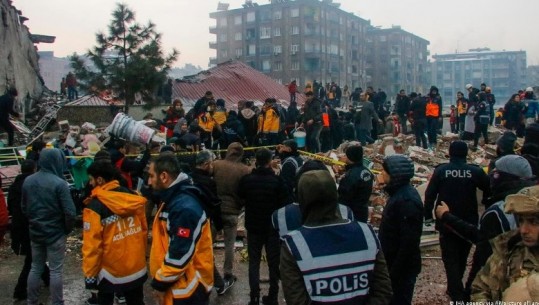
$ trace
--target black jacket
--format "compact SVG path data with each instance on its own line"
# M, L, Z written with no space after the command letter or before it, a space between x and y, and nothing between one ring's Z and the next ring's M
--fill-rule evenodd
M283 180L287 188L288 195L288 199L286 201L287 204L291 203L296 202L294 191L296 184L296 175L299 169L303 164L303 159L299 155L299 153L286 153L280 155L281 163L282 167L280 172L280 176Z
M245 207L245 228L251 232L261 234L266 234L272 230L271 217L273 212L284 206L288 195L287 189L283 179L276 175L271 168L265 168L259 167L254 169L251 173L241 178L238 187L238 196L243 200Z
M205 195L204 199L201 203L204 209L214 226L217 231L219 231L223 228L223 224L221 214L221 201L217 195L217 186L215 181L211 175L207 172L197 168L195 168L191 173L191 177L195 186L199 188Z
M425 219L433 219L432 213L435 205L439 204L442 200L448 205L451 212L456 216L473 225L477 225L478 221L478 205L476 197L477 188L482 189L484 198L488 198L490 191L489 178L481 168L477 166L467 164L465 159L452 158L449 163L440 165L435 169L425 193ZM437 222L437 227L441 233L450 233L441 228Z
M15 180L8 190L9 194L7 202L9 210L9 213L12 217L12 222L10 234L11 234L12 242L11 247L15 253L15 254L22 255L29 253L30 247L29 226L27 217L23 213L21 205L22 195L22 186L26 178L30 174L20 174L15 179Z
M396 99L396 101L395 105L397 114L402 115L400 116L408 114L409 109L411 104L410 99L408 96L404 96L398 95Z
M353 211L355 219L362 222L367 222L368 218L368 213L369 199L372 192L374 177L370 170L363 166L362 162L351 164L346 166L346 172L344 176L340 181L338 190L339 196L339 203L348 206Z
M15 112L13 108L14 108L14 99L11 95L7 94L0 96L0 120L8 120L9 118L9 114L11 114L18 117L19 113Z
M419 120L426 119L426 100L423 98L416 98L411 102L410 109L409 109L412 113L413 119L415 120Z
M320 100L316 99L313 99L313 100L305 104L305 110L303 118L303 122L305 123L310 120L313 120L313 123L321 123L322 121L322 115L321 104Z
M400 186L395 185L388 191L391 196L387 202L384 211L379 233L379 237L390 275L392 279L396 279L406 274L419 274L421 270L421 254L419 246L423 228L423 205L420 197L416 189L408 183Z

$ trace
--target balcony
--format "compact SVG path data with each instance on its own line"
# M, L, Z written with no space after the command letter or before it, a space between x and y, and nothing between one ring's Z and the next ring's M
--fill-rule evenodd
M214 42L209 42L209 48L212 49L217 49L217 42L213 41Z
M210 66L217 65L218 61L217 63L217 57L210 57L209 60L209 64Z
M212 34L217 34L217 26L213 25L215 26L210 26L209 28L209 32Z

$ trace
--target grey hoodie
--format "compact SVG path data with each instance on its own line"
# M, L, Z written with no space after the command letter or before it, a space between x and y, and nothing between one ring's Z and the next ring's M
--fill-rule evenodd
M63 171L65 167L65 158L61 150L57 149L44 149L40 154L39 160L40 170L26 179L23 185L22 200L22 208L28 219L30 228L30 238L32 242L49 245L71 232L74 224L76 214L74 205L67 182L63 179Z

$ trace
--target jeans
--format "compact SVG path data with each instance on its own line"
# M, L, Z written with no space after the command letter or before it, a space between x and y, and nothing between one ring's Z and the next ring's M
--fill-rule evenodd
M74 86L68 86L68 98L69 100L78 99L78 92Z
M390 305L411 305L417 276L416 274L402 274L395 278L391 278L393 293L392 299L391 300Z
M470 251L471 247L470 243L455 235L446 234L440 237L440 245L442 254L442 258L446 272L447 280L447 290L451 300L455 302L458 301L467 301L467 298L462 280L466 269L468 255Z
M427 130L428 140L429 144L434 145L438 144L437 143L437 134L438 122L438 118L427 117Z
M126 298L126 304L131 305L144 305L143 284L137 287L126 291L122 291L122 295ZM114 293L111 292L109 293L98 292L98 301L100 305L114 305Z
M403 134L407 134L408 133L407 126L407 116L404 114L399 114L399 122L401 126L401 131Z
M28 252L25 258L24 265L18 278L18 280L14 290L14 296L18 297L27 296L27 287L28 277L31 269L32 259L32 254ZM44 272L41 274L41 278L47 287L48 285L49 287L50 273L48 266L45 266Z
M260 267L262 248L265 248L269 270L270 286L268 295L270 299L277 299L279 288L278 281L279 283L280 244L279 235L273 230L264 234L248 232L249 279L250 293L251 298L260 296Z
M296 102L296 93L294 92L290 92L290 103L295 102Z
M426 139L425 132L426 120L424 119L419 119L414 122L414 129L416 144L416 146L420 146L426 149L428 148L427 141L427 137Z
M370 132L366 129L359 128L357 124L356 126L356 132L358 140L361 144L363 146L364 146L368 143L367 142L370 144L374 143L374 141L369 134Z
M224 276L229 276L233 275L233 267L235 248L235 244L237 233L238 215L228 214L222 214L223 228L225 251L224 272Z
M312 125L308 126L306 130L307 135L307 144L308 148L311 153L317 153L321 151L320 136L321 131L323 126L322 126L321 122L317 122L319 123L313 123Z
M40 280L46 266L46 260L49 264L50 274L50 290L51 300L53 305L63 305L63 267L65 255L66 239L66 235L50 245L45 245L31 242L32 254L32 264L29 276L28 277L28 305L37 305L39 300Z

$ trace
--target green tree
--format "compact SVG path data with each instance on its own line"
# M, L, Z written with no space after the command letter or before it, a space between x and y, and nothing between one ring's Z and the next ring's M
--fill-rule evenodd
M177 58L179 53L175 48L169 55L164 55L161 46L161 34L156 32L155 25L150 21L145 26L136 22L135 13L124 4L118 4L112 15L112 19L109 25L107 34L100 32L96 34L96 45L85 54L94 67L86 66L84 59L75 53L71 58L71 66L74 70L79 82L79 86L89 92L93 93L111 90L118 97L126 102L125 111L128 112L128 108L135 100L135 94L140 93L145 101L156 102L155 92L167 80L167 73L173 63Z

